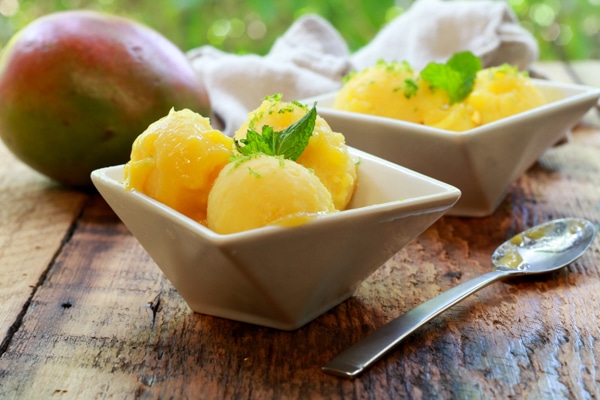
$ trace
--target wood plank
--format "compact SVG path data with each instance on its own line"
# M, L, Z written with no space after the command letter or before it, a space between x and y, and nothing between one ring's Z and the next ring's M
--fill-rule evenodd
M11 327L18 321L23 310L48 268L62 243L68 235L88 196L84 193L68 190L57 186L16 159L0 141L0 309L0 350L5 344Z
M37 291L14 339L0 359L0 398L48 398L55 394L67 398L279 398L379 399L414 398L593 398L600 395L598 330L600 282L596 263L600 255L597 246L568 268L548 276L494 284L461 303L420 330L359 379L348 381L323 374L319 368L330 358L383 323L460 282L489 270L489 256L496 245L524 228L547 219L567 215L582 216L600 222L600 196L595 178L600 170L600 132L579 127L572 142L553 148L512 187L506 200L493 216L481 219L444 217L411 243L360 286L354 297L299 330L289 333L192 313L142 248L97 195L88 204L73 233Z

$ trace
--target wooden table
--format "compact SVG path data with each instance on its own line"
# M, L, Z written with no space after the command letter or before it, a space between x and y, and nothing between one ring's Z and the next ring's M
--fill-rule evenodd
M584 256L562 271L533 279L523 279L491 285L430 322L359 378L347 380L323 374L321 366L342 350L396 316L459 283L491 269L490 254L498 244L524 228L560 216L578 216L600 223L600 127L584 123L575 128L572 142L552 148L528 172L512 185L505 201L491 217L483 218L444 217L403 249L360 286L354 297L294 332L284 332L193 313L130 233L97 194L73 191L58 187L19 162L0 144L0 399L192 399L301 398L355 399L440 398L500 399L515 398L591 399L600 397L600 245L598 239ZM560 64L542 64L539 69L560 80L571 79ZM600 63L578 64L583 77L593 79L600 70Z

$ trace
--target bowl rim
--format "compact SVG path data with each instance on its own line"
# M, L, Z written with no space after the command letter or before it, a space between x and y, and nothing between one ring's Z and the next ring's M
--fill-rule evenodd
M478 135L504 127L516 125L525 120L551 113L555 110L567 105L590 101L594 98L600 98L600 88L577 84L573 84L536 78L530 78L532 82L542 88L570 90L578 92L569 96L554 100L540 106L464 131L453 131L382 116L335 109L328 106L319 106L318 102L333 99L339 90L300 100L302 104L310 104L317 102L318 113L324 113L323 118L327 121L327 115L340 116L353 120L360 120L387 126L396 129L411 129L430 136L445 138L450 136L454 138Z
M324 214L305 224L295 226L294 229L317 229L322 225L348 218L359 218L368 214L376 213L383 214L394 210L401 206L408 209L402 215L409 215L413 213L421 213L425 210L449 210L454 206L461 196L461 191L454 186L358 149L347 146L353 155L361 159L368 159L382 165L398 170L405 174L439 187L440 191L434 194L423 195L353 208L349 208L335 213ZM114 189L132 196L146 205L151 206L164 216L177 222L196 232L197 234L219 246L242 240L254 240L259 237L277 234L289 228L284 226L271 225L234 233L222 234L215 232L206 226L166 205L138 191L125 189L122 180L117 179L113 176L118 170L121 175L125 164L118 165L101 168L92 171L91 178L95 185L103 185L110 186ZM432 204L425 208L413 208L427 199L435 200L436 205Z

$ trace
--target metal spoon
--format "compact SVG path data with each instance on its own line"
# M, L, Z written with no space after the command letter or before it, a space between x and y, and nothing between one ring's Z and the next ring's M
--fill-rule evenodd
M492 271L461 284L420 305L388 323L346 350L333 359L322 368L326 373L348 378L355 377L366 369L416 329L463 299L495 281L509 277L544 273L556 270L574 261L586 251L593 241L595 236L594 224L584 219L566 218L550 221L529 229L515 236L498 247L492 255L492 262L496 268Z

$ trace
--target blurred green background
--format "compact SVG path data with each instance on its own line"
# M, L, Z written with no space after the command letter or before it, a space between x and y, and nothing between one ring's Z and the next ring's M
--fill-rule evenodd
M4 45L15 32L36 18L54 11L79 8L94 9L125 16L141 21L161 32L185 51L204 44L209 44L229 52L266 54L277 37L284 33L293 21L303 14L316 13L326 18L336 27L347 42L351 50L356 50L368 42L383 25L410 7L412 0L303 0L270 1L260 0L0 0L0 46ZM507 0L524 27L534 34L540 46L540 60L567 60L600 59L600 0Z

